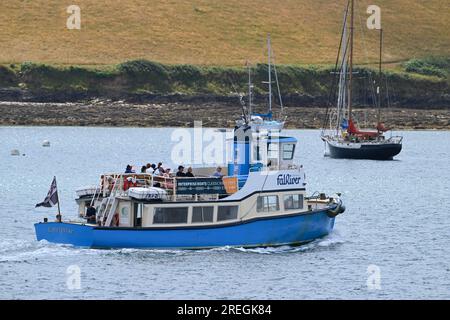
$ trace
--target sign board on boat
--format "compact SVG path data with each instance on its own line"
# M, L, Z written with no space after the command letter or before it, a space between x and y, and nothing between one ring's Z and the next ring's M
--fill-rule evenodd
M214 177L212 178L184 178L176 180L176 185L177 194L229 194L233 193L237 191L237 177L230 177L218 178Z

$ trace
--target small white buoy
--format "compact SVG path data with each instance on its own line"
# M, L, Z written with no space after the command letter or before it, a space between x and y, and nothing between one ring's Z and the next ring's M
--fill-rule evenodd
M20 151L18 149L14 149L12 150L11 151L11 155L14 156L20 156Z
M50 141L46 140L44 140L42 144L43 147L50 147Z

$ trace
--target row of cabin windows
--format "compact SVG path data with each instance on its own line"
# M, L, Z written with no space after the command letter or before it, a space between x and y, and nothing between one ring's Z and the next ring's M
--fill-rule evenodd
M296 144L287 143L283 143L282 146L282 155L283 155L282 159L285 160L292 160L294 155L295 145ZM268 143L267 150L268 150L267 157L270 159L278 159L279 149L279 144L275 143ZM260 153L260 148L258 145L255 150L256 154L256 160L258 161L262 160L262 157Z
M258 196L257 201L257 212L271 212L280 210L279 203L279 199L277 195L271 195L269 196ZM303 194L294 194L292 195L283 195L284 206L285 211L286 210L299 209L303 209Z
M153 224L167 224L188 223L188 207L166 207L164 208L155 208L154 211ZM268 196L258 196L257 201L257 212L271 212L280 210L279 201L279 197L276 195L270 195ZM193 207L192 216L192 223L202 223L213 222L214 210L214 206L198 206ZM295 194L291 195L283 195L284 210L303 209L303 195L299 194ZM237 219L238 213L238 206L218 206L217 221L223 221Z
M168 207L166 208L155 208L153 220L154 224L188 223L188 207ZM192 216L192 223L213 222L214 206L205 206L203 207L193 207ZM238 213L238 206L218 206L217 221L223 221L228 220L237 219Z

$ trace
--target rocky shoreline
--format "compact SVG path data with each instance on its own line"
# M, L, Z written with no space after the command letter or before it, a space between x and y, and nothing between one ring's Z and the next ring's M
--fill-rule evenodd
M0 126L99 126L122 127L192 127L194 121L202 121L203 126L230 128L241 113L239 103L220 102L190 103L181 102L159 103L127 103L123 101L93 100L88 102L66 103L7 102L0 102ZM450 130L450 112L449 108L433 109L401 108L388 108L382 112L384 120L389 127L399 130L417 129L438 130ZM285 108L285 114L287 118L286 128L295 129L316 129L321 127L326 108L322 107L299 107L292 106ZM357 109L354 114L362 127L366 122L369 126L375 122L376 110L369 108Z

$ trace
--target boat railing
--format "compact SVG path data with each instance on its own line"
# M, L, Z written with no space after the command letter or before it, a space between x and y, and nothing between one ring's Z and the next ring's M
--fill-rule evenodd
M331 200L332 202L332 198L325 195L325 193L322 193L318 191L316 191L310 196L305 198L308 204L308 209L311 210L313 209L316 210L319 208L319 204L330 203ZM314 204L314 209L313 207Z
M128 196L128 190L132 187L140 187L145 188L156 187L161 188L167 191L167 201L192 200L209 200L218 199L223 195L228 195L238 191L238 181L237 177L225 176L221 178L210 176L182 177L170 176L160 176L144 173L110 173L101 176L101 184L98 190L97 201L101 193L104 199L114 197L124 197ZM130 177L132 181L128 181Z
M349 144L353 143L378 144L392 144L390 143L400 144L402 141L403 137L401 136L393 136L387 139L384 138L384 136L380 136L379 138L375 139L347 139L340 136L338 137L326 136L321 137L326 141L330 141L332 142Z
M403 137L401 136L394 136L390 137L390 138L386 140L386 142L399 144L402 143Z

